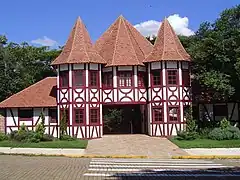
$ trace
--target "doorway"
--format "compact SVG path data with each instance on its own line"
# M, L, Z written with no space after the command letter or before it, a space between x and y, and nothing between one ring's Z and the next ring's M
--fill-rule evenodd
M141 105L120 105L114 106L110 105L106 105L104 106L103 107L103 133L106 134L145 134L145 118L144 112L146 111L142 111Z

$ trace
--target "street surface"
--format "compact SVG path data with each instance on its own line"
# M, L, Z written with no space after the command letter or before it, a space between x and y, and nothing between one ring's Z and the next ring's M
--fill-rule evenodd
M61 179L59 180L67 179L71 180L76 179L87 179L91 180L100 179L119 179L123 180L128 179L167 179L171 180L178 179L176 180L185 179L228 179L240 179L240 160L184 160L162 159L118 159L92 158L94 159L80 158L54 157L35 156L31 157L25 156L20 156L0 155L0 180L42 180Z

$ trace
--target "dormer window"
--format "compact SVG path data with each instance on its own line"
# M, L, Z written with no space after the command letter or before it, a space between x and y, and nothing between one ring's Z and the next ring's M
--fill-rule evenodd
M131 87L132 85L132 73L128 72L120 72L119 75L119 82L118 80L119 87Z

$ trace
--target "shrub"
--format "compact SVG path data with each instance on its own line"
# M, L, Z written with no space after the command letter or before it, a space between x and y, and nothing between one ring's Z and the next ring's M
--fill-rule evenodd
M193 140L197 138L197 133L195 132L182 131L178 131L180 132L177 132L177 136L176 139L181 140Z
M53 141L54 140L54 136L53 135L45 134L44 134L41 140L42 141Z
M230 126L230 122L225 118L223 118L220 122L220 128L225 129L229 127Z
M203 128L199 130L198 133L200 138L208 138L209 134L213 129L211 128Z
M41 137L42 139L45 132L46 127L45 126L45 117L42 111L40 116L41 122L37 124L36 129L36 133L38 133Z
M3 133L0 132L0 141L8 140L8 136Z
M60 140L71 141L73 141L77 139L68 135L61 135L60 138Z
M229 126L226 128L215 128L210 132L208 137L210 138L208 139L219 140L227 140L236 139L240 139L240 131L237 127Z
M15 131L11 131L10 135L9 133L9 137L12 141L13 140L15 136L18 132L17 130L13 130Z

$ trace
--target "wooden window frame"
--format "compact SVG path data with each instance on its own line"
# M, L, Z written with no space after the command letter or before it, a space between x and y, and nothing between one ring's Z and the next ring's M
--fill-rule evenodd
M133 72L131 71L118 71L118 77L117 81L118 81L117 83L118 87L122 88L125 87L129 88L130 87L134 87L134 85ZM123 86L120 86L120 82L122 77L119 76L123 75L127 75L126 74L130 75L129 77L125 76L123 80L124 84ZM127 82L130 78L130 83L131 83L128 87L127 85L128 83Z
M163 109L164 111L163 107L153 107L152 110L152 118L153 116L152 120L153 118L153 123L160 123L164 122L164 116ZM161 112L160 111L161 115L160 114L161 119L160 120L156 120L156 116L155 112L157 112L154 110L160 110Z
M150 73L151 77L151 86L153 87L157 87L162 86L162 69L153 69L155 70L151 70L151 75ZM159 74L159 79L160 77L159 81L159 84L154 84L155 80L154 82L155 73L158 74ZM158 77L157 75L156 77Z
M88 75L89 79L88 81L89 87L99 87L99 71L97 70L89 70L89 77ZM92 85L92 79L91 78L93 73L96 73L96 85Z
M100 125L100 109L98 108L90 108L89 111L89 124L92 125ZM97 121L98 122L92 122L92 118L91 120L92 116L92 110L96 110L97 112L96 116L97 115L96 117Z
M169 106L168 109L167 113L168 119L169 122L178 123L179 123L181 118L180 117L180 107L178 106ZM177 110L177 120L171 120L170 113L170 109L172 108L176 108Z
M112 88L113 86L113 72L112 71L110 72L104 72L102 76L103 78L103 83L102 84L104 88Z
M166 72L167 78L166 77L167 83L167 85L171 86L175 86L179 85L179 80L178 76L179 78L178 74L178 70L176 69L167 69L167 74ZM175 77L176 79L176 83L174 84L169 83L169 77ZM174 72L172 71L176 72L176 75L171 75L168 73L172 72Z
M86 70L81 70L83 69L79 70L75 70L71 71L73 72L73 87L76 87L74 88L79 87L86 87L86 80L85 76L86 78L85 71ZM76 83L78 79L79 78L75 75L79 72L82 72L82 81L83 85L77 85Z
M85 125L86 123L86 118L85 114L86 112L84 108L74 108L73 111L73 120L72 124L75 125ZM82 113L83 118L82 116L82 122L76 122L76 113L79 109Z
M63 88L69 87L69 71L67 70L63 71L60 71L59 74L60 87ZM65 86L63 83L63 77L66 77L67 79L67 83Z
M18 111L18 120L21 121L32 121L34 116L34 109L32 108L19 108ZM22 117L20 117L21 115L20 111L31 111L32 116L28 118ZM24 112L23 114L25 114Z
M137 83L138 87L143 88L145 88L145 76L143 75L146 75L145 72L138 72L138 79Z

